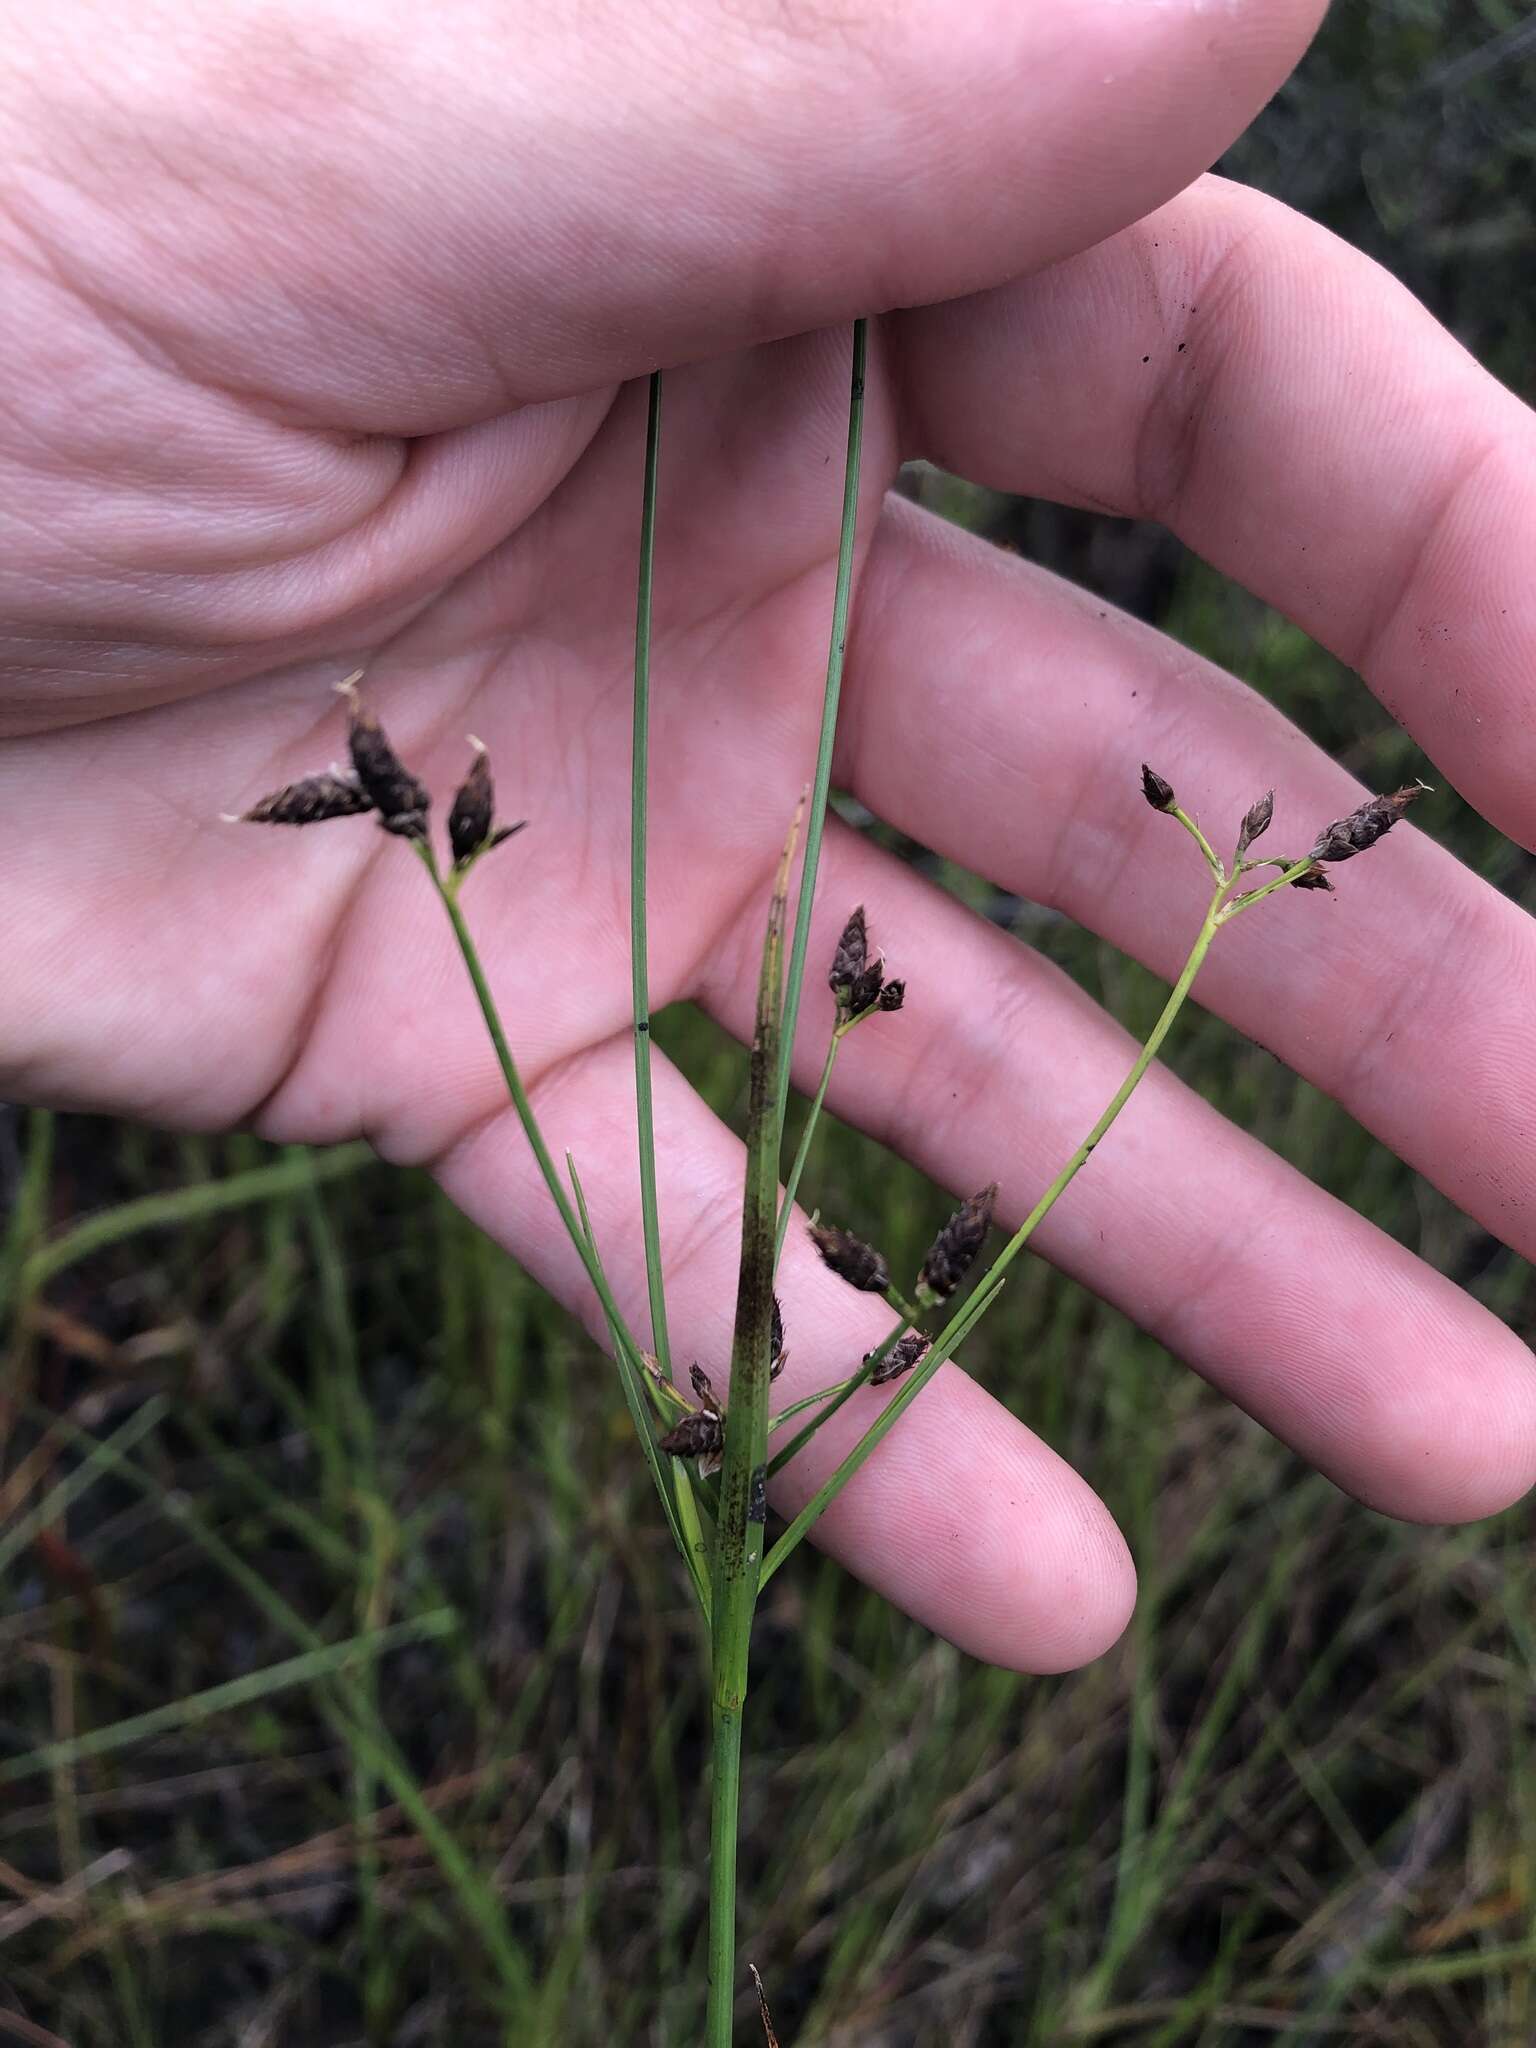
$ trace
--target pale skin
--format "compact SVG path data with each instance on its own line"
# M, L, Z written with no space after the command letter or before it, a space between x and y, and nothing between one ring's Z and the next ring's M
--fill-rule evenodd
M389 1160L429 1163L463 1207L597 1330L593 1304L509 1112L445 923L414 862L366 818L285 835L219 819L343 751L334 679L364 663L370 700L442 803L484 736L507 815L533 822L470 880L465 902L552 1146L575 1151L616 1291L644 1328L626 964L629 674L645 372L668 366L657 593L651 923L653 1003L691 997L743 1033L772 860L813 757L837 528L849 320L874 320L861 546L838 780L913 835L1173 973L1200 919L1208 878L1187 840L1136 793L1147 757L1220 837L1273 784L1278 850L1299 851L1361 792L1244 685L1068 588L885 497L899 461L920 454L997 486L1158 518L1360 670L1443 778L1517 841L1536 846L1536 425L1410 299L1364 259L1263 197L1200 175L1298 60L1318 10L1304 0L782 4L281 6L8 9L0 125L0 271L9 349L1 424L0 1095L321 1144L365 1133ZM1343 1486L1385 1512L1434 1521L1497 1511L1536 1477L1536 1373L1526 1349L1485 1310L1156 1070L1036 1241ZM1200 990L1520 1253L1536 1253L1536 929L1408 824L1318 896L1283 895L1222 935ZM907 1013L863 1027L840 1060L831 1105L961 1192L999 1180L999 1220L1017 1222L1123 1076L1130 1041L1055 972L842 827L831 828L813 960L858 900L909 992ZM858 1573L973 1654L1022 1669L1066 1669L1114 1641L1135 1597L1132 1561L1090 1483L948 1366L826 1519L824 1540ZM717 1367L727 1354L743 1158L735 1139L658 1059L660 1180L674 1351ZM889 1319L824 1273L794 1232L784 1268L790 1399L843 1374ZM853 1403L782 1483L792 1508L862 1425ZM831 1000L813 979L796 1052L801 1085L819 1069Z

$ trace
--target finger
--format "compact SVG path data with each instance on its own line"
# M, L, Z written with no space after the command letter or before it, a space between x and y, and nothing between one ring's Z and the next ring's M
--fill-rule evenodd
M1174 974L1203 915L1207 872L1181 832L1141 803L1136 764L1150 759L1229 851L1244 809L1269 786L1276 789L1275 824L1259 849L1304 854L1319 828L1360 801L1359 786L1257 695L1182 648L1055 579L893 502L871 555L852 651L842 776L879 815L1008 888L1057 906L1166 975ZM1408 823L1337 874L1336 898L1290 891L1237 920L1214 947L1199 984L1199 998L1331 1095L1484 1226L1528 1256L1536 1251L1536 1161L1527 1138L1536 1114L1529 1020L1536 1005L1536 930L1527 916ZM965 620L958 656L950 625Z
M367 431L421 433L755 340L979 287L1092 242L1178 190L1237 136L1300 55L1321 11L1316 0L1279 0L1212 11L1199 0L1084 0L1072 8L994 0L958 11L936 0L793 10L763 1L567 10L461 1L379 25L348 7L210 11L169 24L154 10L117 20L105 39L93 10L63 7L16 65L13 213L101 309L148 336L197 379L285 403L290 419Z
M1315 1187L1156 1065L1031 1243L1122 1309L1319 1468L1366 1503L1402 1517L1435 1521L1481 1517L1517 1499L1536 1478L1536 1379L1528 1352L1493 1316L1355 1212ZM1135 1044L1063 974L845 827L829 830L815 944L828 959L847 905L864 903L874 941L907 978L907 1008L859 1027L838 1056L832 1106L958 1192L999 1182L999 1218L1015 1227L1080 1142L1129 1070ZM707 1007L737 1033L751 1030L741 967L751 937L746 926L702 992ZM803 1036L799 1083L814 1083L823 1047ZM831 1001L818 990L817 1023L830 1028Z
M1134 1599L1134 1569L1109 1514L1077 1475L956 1368L945 1367L816 1526L818 1540L872 1586L975 1657L1013 1668L1056 1672L1089 1661L1118 1637ZM673 1354L682 1363L698 1358L721 1389L726 1385L739 1260L744 1151L664 1059L655 1062L659 1208ZM591 1204L594 1231L614 1293L636 1333L648 1330L635 1153L632 1056L627 1042L613 1040L554 1070L533 1092L550 1148L572 1151ZM451 1197L583 1317L595 1338L602 1335L601 1315L510 1109L498 1109L453 1144L436 1163L437 1175ZM843 1377L891 1326L891 1312L828 1275L802 1240L788 1244L779 1279L790 1357L774 1398L785 1403ZM867 1389L824 1428L771 1489L774 1506L793 1514L879 1412L883 1396Z
M1536 416L1497 383L1385 272L1314 224L1246 189L1211 178L1112 241L1039 277L972 302L903 317L899 351L915 448L981 482L1164 521L1213 563L1285 612L1362 674L1443 772L1500 829L1536 846L1536 737L1531 678L1536 669Z

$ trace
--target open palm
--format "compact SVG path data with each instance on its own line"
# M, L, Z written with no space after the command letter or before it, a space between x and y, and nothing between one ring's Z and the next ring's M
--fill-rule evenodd
M468 884L468 910L550 1140L581 1164L616 1293L644 1327L627 1015L629 674L645 367L669 363L656 619L651 848L652 1002L691 997L744 1033L770 868L814 752L836 538L850 315L904 304L874 324L859 570L838 777L881 817L1168 970L1200 919L1203 875L1134 794L1144 755L1222 832L1271 783L1287 848L1357 800L1348 778L1244 688L1142 627L885 496L898 463L920 453L997 486L1161 518L1362 670L1444 773L1515 837L1535 832L1536 438L1529 416L1365 261L1254 194L1195 176L1251 114L1297 52L1312 10L1084 7L1064 42L1051 8L873 9L852 21L612 5L584 29L466 2L382 40L348 14L254 5L202 29L141 22L104 54L83 6L13 81L3 275L22 349L0 438L7 522L0 821L5 881L0 1087L18 1097L321 1143L365 1132L390 1159L429 1162L465 1208L583 1313L593 1306L510 1114L445 925L413 863L365 817L289 838L220 824L223 813L343 752L335 678L366 663L370 704L440 800L462 775L470 731L490 743L503 814L532 824ZM1536 1383L1527 1354L1483 1309L1157 1073L1037 1241L1366 1501L1408 1516L1479 1515L1515 1497L1536 1471ZM1201 990L1519 1250L1536 1244L1529 1060L1536 939L1526 918L1408 828L1331 902L1287 895L1222 941ZM832 1103L959 1191L999 1179L1001 1219L1017 1221L1123 1074L1125 1037L1053 970L835 823L824 863L819 954L856 901L912 986L906 1016L862 1030L841 1065ZM1045 1669L1089 1657L1122 1626L1134 1585L1123 1543L1084 1481L949 1367L824 1521L823 1538L867 1578L980 1656ZM661 1208L675 1344L707 1361L728 1351L742 1169L737 1142L658 1061ZM791 1394L835 1377L886 1325L790 1240ZM799 1499L864 1422L855 1402L784 1482ZM829 1015L812 996L796 1076L814 1075Z

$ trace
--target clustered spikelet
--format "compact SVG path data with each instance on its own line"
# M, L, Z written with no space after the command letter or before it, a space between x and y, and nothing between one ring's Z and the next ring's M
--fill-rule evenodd
M449 815L450 848L456 865L464 865L483 847L490 836L493 822L494 792L487 751L483 743L471 737L474 759L466 778L456 793Z
M1241 823L1235 856L1241 860L1252 844L1268 829L1273 817L1274 793L1272 789L1251 806Z
M831 1271L859 1291L884 1293L891 1283L889 1269L884 1256L851 1232L834 1226L811 1223L809 1234L821 1258Z
M1425 793L1425 784L1415 784L1368 800L1349 814L1326 827L1309 850L1308 858L1321 862L1336 863L1349 859L1373 845L1397 822L1409 805Z
M684 1415L658 1442L658 1448L668 1456L705 1461L716 1460L724 1449L724 1425L721 1416L712 1409Z
M1289 878L1290 886L1332 893L1333 885L1320 864L1336 864L1368 849L1390 830L1410 805L1429 788L1421 782L1369 798L1346 816L1325 827L1302 860L1311 864ZM1269 829L1274 815L1274 790L1268 791L1250 806L1241 823L1234 860L1241 865L1251 845ZM1178 808L1172 786L1144 762L1141 769L1143 792L1148 803L1156 810L1170 814ZM1280 861L1258 862L1250 866L1284 866L1296 864Z
M851 912L836 946L828 978L830 989L840 1008L847 1008L853 991L865 972L868 962L867 932L864 908L861 904Z
M985 1240L997 1192L995 1183L975 1193L960 1205L940 1230L926 1254L917 1284L917 1299L930 1306L948 1300L961 1283Z
M368 812L373 809L372 801L356 781L330 772L309 777L288 785L261 800L243 815L242 821L297 826Z
M889 1013L902 1009L906 983L902 980L885 981L883 957L870 958L865 911L861 904L852 911L837 942L828 976L842 1027L876 1009Z
M333 770L294 782L257 801L237 821L300 826L358 814L375 813L383 829L427 847L430 796L424 784L405 767L376 718L360 702L355 674L336 687L348 702L348 742L353 771L351 777ZM455 872L460 874L474 859L522 830L525 821L498 827L494 824L494 792L487 751L481 741L471 740L476 755L469 772L455 796L447 825Z
M932 1347L930 1341L921 1331L909 1330L899 1337L885 1357L875 1367L870 1376L870 1384L877 1386L884 1385L902 1376L922 1361ZM866 1363L876 1355L873 1351L865 1356Z
M377 812L384 829L404 838L425 838L430 797L424 785L404 767L376 718L362 706L354 678L339 687L349 703L349 750L358 781Z

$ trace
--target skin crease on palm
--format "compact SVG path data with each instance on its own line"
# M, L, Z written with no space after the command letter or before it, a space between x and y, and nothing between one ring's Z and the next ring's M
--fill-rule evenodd
M507 816L533 823L472 880L465 901L553 1147L574 1149L625 1309L645 1325L626 1020L629 659L646 370L668 365L656 636L651 925L653 1002L692 996L744 1033L770 867L814 750L835 548L850 318L874 321L860 559L837 779L912 834L1173 972L1201 916L1204 870L1135 793L1144 756L1221 835L1269 784L1288 847L1358 800L1356 785L1248 690L1137 624L885 497L899 461L919 453L999 487L1159 518L1361 670L1444 778L1525 846L1536 844L1536 434L1529 415L1365 260L1258 195L1200 176L1300 58L1317 10L1301 0L1018 0L547 6L250 0L223 10L112 7L8 8L0 259L10 349L0 439L4 645L0 675L0 1093L177 1124L325 1143L364 1131L390 1159L431 1162L461 1205L594 1325L593 1307L510 1115L444 922L413 863L365 818L294 836L222 826L219 815L342 752L334 678L366 662L370 702L441 799L485 736ZM1536 1380L1527 1351L1482 1308L1156 1071L1037 1241L1370 1506L1424 1520L1488 1514L1536 1476ZM1536 1251L1531 923L1408 825L1321 898L1287 895L1222 935L1200 995L1320 1085L1517 1251ZM996 1177L1016 1222L1122 1077L1130 1042L1054 970L834 824L812 956L856 900L910 988L908 1013L863 1029L841 1060L833 1105L961 1192ZM1131 1560L1089 1486L951 1366L826 1518L825 1541L870 1582L976 1655L1027 1669L1067 1669L1113 1642L1134 1598ZM657 1062L662 1214L675 1348L717 1367L728 1347L742 1152L675 1072ZM838 1375L886 1325L792 1237L783 1280L792 1351L784 1399ZM791 1507L868 1417L854 1405L781 1489ZM830 1020L811 981L796 1077L813 1078Z

